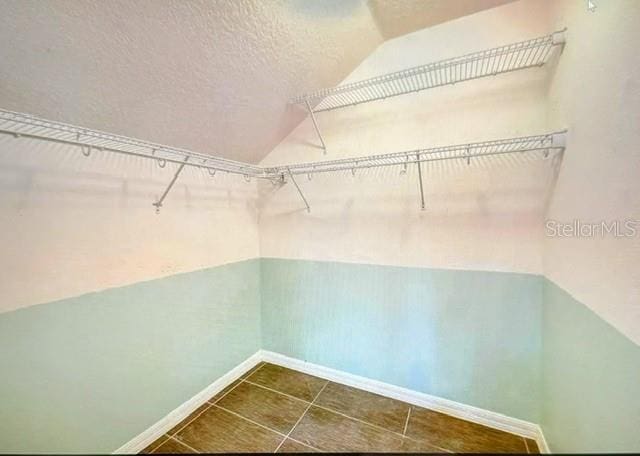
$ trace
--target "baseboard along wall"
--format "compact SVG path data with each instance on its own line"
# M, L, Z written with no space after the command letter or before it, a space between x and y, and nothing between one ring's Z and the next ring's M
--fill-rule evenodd
M138 453L171 429L213 396L232 383L260 362L266 362L289 368L328 380L443 413L472 422L536 440L541 453L550 453L541 429L539 425L487 410L400 387L311 363L270 351L260 350L175 409L144 431L116 450L113 454L127 454Z

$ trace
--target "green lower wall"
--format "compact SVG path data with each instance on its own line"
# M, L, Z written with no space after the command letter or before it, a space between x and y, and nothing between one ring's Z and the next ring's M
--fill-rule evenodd
M343 263L271 259L262 259L262 300L263 348L311 362L534 422L539 422L540 389L539 368L541 349L542 277L525 274L396 267Z
M304 360L542 424L550 448L556 452L640 451L640 348L556 285L538 276L508 273L445 270L275 259L256 259L145 282L0 314L0 452L104 453L113 451L257 351L260 347Z
M542 334L543 345L542 368L542 428L551 450L555 452L640 452L640 347L627 338L566 292L550 281L545 280Z
M104 291L0 314L0 452L104 453L113 451L260 349L260 260L251 260Z

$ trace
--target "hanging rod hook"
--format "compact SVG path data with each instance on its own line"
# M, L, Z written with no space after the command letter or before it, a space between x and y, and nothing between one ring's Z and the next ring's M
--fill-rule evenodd
M216 171L218 170L215 169L207 168L208 172L211 177L214 177L216 175Z
M408 153L405 157L405 161L403 164L403 166L400 172L400 175L404 175L408 172L407 171L409 159Z
M352 167L351 172L352 176L355 177L356 171L356 167L358 164L358 163L356 160L354 167Z
M246 183L247 181L247 183L251 182L251 176L247 175L249 174L244 174L243 177Z
M470 150L468 146L467 145L465 156L466 154L466 161L467 165L470 165L471 157Z
M91 146L89 145L85 145L87 146L81 146L81 150L82 154L86 157L89 157L91 154Z

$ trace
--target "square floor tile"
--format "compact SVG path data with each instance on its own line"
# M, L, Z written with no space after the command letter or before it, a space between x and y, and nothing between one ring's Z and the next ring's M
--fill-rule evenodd
M401 451L403 438L391 432L380 429L319 407L312 406L300 421L291 434L292 438L323 451L338 452L394 452Z
M258 370L251 374L246 380L293 396L311 402L317 394L327 382L326 380L289 369L279 366L267 363Z
M527 451L522 437L511 434L466 421L445 414L413 406L407 428L406 435L411 438L424 441L432 445L454 452L497 452L526 453Z
M292 428L308 407L308 403L259 386L243 382L219 401L217 405L274 430L287 434Z
M175 436L178 440L201 452L273 452L283 439L281 435L254 424L229 412L222 410L216 406L212 406Z
M313 404L333 409L347 415L398 433L403 433L410 406L405 403L351 387L330 382L323 390Z

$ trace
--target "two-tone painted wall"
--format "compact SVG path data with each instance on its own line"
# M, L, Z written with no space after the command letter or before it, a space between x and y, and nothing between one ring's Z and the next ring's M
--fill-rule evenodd
M105 453L114 451L260 349L260 280L255 185L227 176L210 177L205 171L184 170L158 215L152 205L176 171L169 163L162 169L152 162L93 151L87 159L75 148L1 135L0 140L0 256L5 260L0 286L0 453Z
M317 115L330 159L569 129L568 147L561 161L512 159L428 166L424 173L427 211L420 212L417 173L411 169L401 176L398 169L302 179L298 180L312 208L308 215L294 188L261 189L265 197L260 215L261 256L273 258L276 280L298 291L274 290L263 293L264 344L378 378L407 383L406 372L395 365L389 346L399 353L415 339L412 355L419 358L434 344L457 336L436 334L429 323L440 312L437 303L422 293L447 288L450 301L465 300L470 315L477 306L488 308L498 320L511 321L509 310L526 306L531 332L526 335L541 341L536 355L509 357L500 344L523 345L517 337L501 340L499 328L479 317L477 330L486 332L487 341L478 342L515 373L519 364L535 370L535 389L514 373L509 386L510 404L501 403L491 392L496 382L489 377L493 364L465 344L477 337L473 329L464 330L465 315L452 313L441 324L466 335L431 356L445 354L452 364L463 358L467 366L486 366L487 372L457 372L461 377L448 378L449 391L438 385L437 359L424 360L411 382L416 388L541 423L552 451L639 451L640 402L638 398L640 313L640 237L547 238L545 220L591 222L640 219L639 143L640 75L636 45L640 28L640 7L635 1L597 2L596 12L588 12L586 2L576 0L548 1L523 0L385 42L347 78L348 82L426 62L538 36L567 27L567 42L561 55L544 68L486 79ZM272 164L323 158L311 122L303 123L262 162ZM509 294L496 295L468 280L481 270L500 281L502 291L519 287L514 278L524 273L540 280L541 293L519 295L515 302ZM415 292L411 278L397 280L396 266L418 268L425 278L416 309L414 299L384 299ZM352 286L372 304L371 315L357 306ZM286 315L274 332L270 306ZM395 331L397 319L405 317L412 331ZM327 333L355 342L347 347L326 338ZM535 395L537 406L527 405L526 395ZM309 322L303 309L317 315L317 321ZM348 276L357 278L354 285L343 283ZM364 273L375 266L387 272ZM458 277L449 289L447 277ZM273 273L263 269L263 278Z
M537 423L541 412L542 244L542 222L559 164L558 157L544 159L541 153L466 161L424 163L423 169L426 210L421 211L417 167L364 170L299 177L298 182L312 209L309 214L293 186L275 188L265 185L260 216L260 246L262 258L263 344L266 349ZM545 67L463 83L316 115L327 147L326 158L314 144L318 141L310 121L303 123L262 162L266 165L415 150L419 148L545 133L555 129L548 124L546 94L556 61ZM415 65L545 35L552 31L546 11L527 2L516 2L385 42L348 77L347 83Z
M599 2L597 13L586 12L584 1L520 1L383 43L347 80L351 81L421 63L538 36L568 25L570 35L562 57L548 66L317 116L332 158L538 133L569 127L569 144L562 162L527 156L424 167L427 211L420 211L416 169L400 175L398 168L299 180L313 210L309 215L292 186L272 187L186 169L158 216L150 206L172 176L172 168L96 152L87 160L76 149L0 136L2 255L8 261L0 280L0 361L4 373L0 392L0 452L106 452L114 450L260 348L262 348L542 424L552 451L639 451L640 406L637 381L640 365L637 331L638 239L545 239L544 218L616 218L637 216L637 112L637 62L633 44L639 16L635 1ZM264 164L323 159L311 123L306 120L264 160Z
M549 89L548 101L550 122L569 125L568 151L563 162L547 215L550 222L571 223L577 220L584 224L618 223L621 229L626 221L636 221L636 235L616 237L613 233L592 236L546 237L544 244L544 273L548 280L545 289L543 328L543 409L541 424L551 449L563 452L589 452L640 451L640 280L640 153L640 59L637 48L640 37L640 3L632 0L598 1L594 12L589 12L583 2L565 0L552 2L548 5L555 27L566 26L569 30L567 44Z

